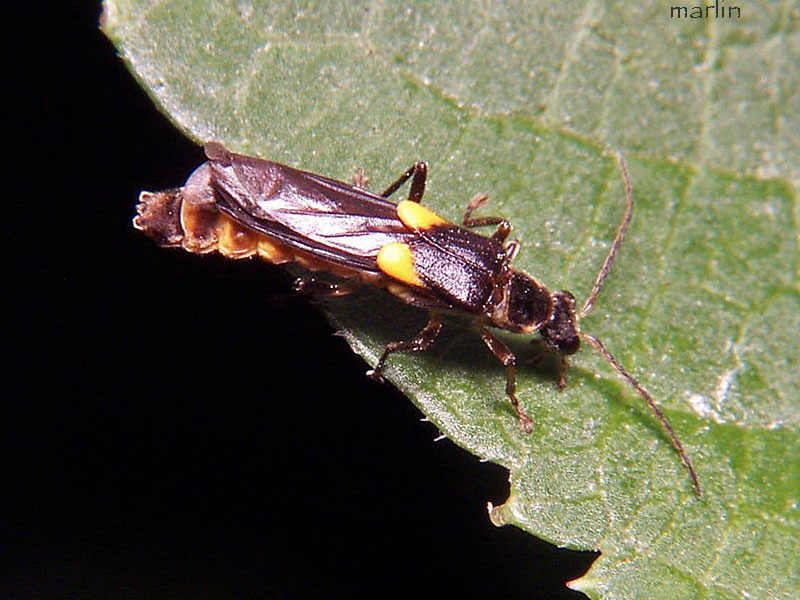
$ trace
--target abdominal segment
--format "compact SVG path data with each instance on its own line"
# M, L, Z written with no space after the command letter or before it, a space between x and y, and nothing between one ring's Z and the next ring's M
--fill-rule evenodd
M195 254L219 253L227 258L238 259L257 256L273 264L295 262L310 270L325 270L342 277L350 277L361 274L356 271L322 261L302 251L290 247L242 225L219 211L213 202L190 203L184 199L181 188L157 192L141 192L133 225L163 247L178 247Z

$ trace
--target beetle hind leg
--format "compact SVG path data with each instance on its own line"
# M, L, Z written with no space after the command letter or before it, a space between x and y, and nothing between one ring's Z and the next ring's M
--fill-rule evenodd
M395 342L389 344L385 347L384 351L374 369L367 370L366 375L370 378L379 382L383 382L383 378L381 374L389 354L400 351L405 351L418 352L426 349L437 337L442 327L442 321L438 316L431 314L428 322L422 330L411 340Z

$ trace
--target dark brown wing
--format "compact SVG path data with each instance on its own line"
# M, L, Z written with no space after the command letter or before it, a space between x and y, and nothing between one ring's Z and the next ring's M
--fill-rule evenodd
M501 243L493 239L453 225L437 225L418 232L418 236L410 242L416 272L429 291L443 304L471 312L480 312L489 300L506 263L505 251Z
M341 182L265 160L228 153L220 155L215 153L208 163L217 206L219 210L245 226L289 246L309 252L322 259L350 268L377 273L376 257L380 248L387 243L407 240L415 236L397 217L395 204L391 201Z

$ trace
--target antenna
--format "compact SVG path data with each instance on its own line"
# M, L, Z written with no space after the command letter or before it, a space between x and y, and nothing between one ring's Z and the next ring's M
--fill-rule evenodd
M615 260L618 251L627 232L632 215L633 203L632 188L626 164L621 154L618 154L618 161L622 172L623 180L625 185L626 207L625 213L622 221L619 227L611 249L596 279L594 286L585 303L578 315L579 320L585 316L592 308L595 302L597 296Z
M583 332L579 332L580 337L592 345L641 396L646 401L661 423L669 438L673 447L678 453L689 472L695 492L698 497L702 496L698 478L691 462L680 440L664 414L645 389L614 357L596 337ZM613 264L629 225L632 215L633 202L631 182L623 156L619 153L618 158L625 186L626 204L626 210L612 246L599 272L592 290L578 316L578 320L585 316L593 307L597 296Z
M630 383L635 388L648 404L659 420L668 435L673 446L680 456L690 475L694 489L698 497L702 497L702 492L700 487L698 478L691 462L674 430L664 414L641 384L631 375L622 366L597 338L584 332L580 332L580 337L588 342L614 367L616 371Z

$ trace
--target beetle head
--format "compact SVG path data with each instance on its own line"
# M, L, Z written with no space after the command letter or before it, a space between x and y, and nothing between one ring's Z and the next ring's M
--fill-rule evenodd
M563 355L570 355L576 353L580 347L580 341L577 324L577 318L575 310L575 297L567 291L552 292L550 296L553 308L552 316L545 325L541 328L540 332L546 344L554 350Z

